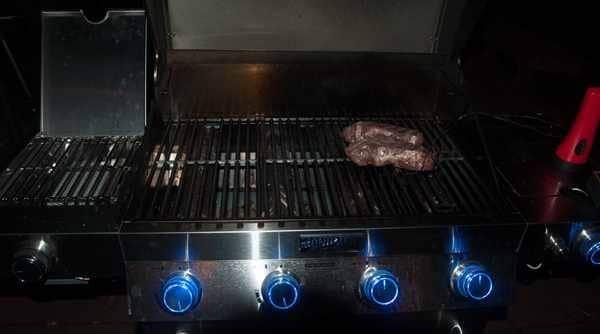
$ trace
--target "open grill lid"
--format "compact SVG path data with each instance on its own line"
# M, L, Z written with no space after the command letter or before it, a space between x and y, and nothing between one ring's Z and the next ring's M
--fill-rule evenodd
M276 108L281 99L286 100L285 105L300 104L321 107L323 100L313 99L315 93L325 97L326 102L350 104L372 93L382 97L382 102L397 99L396 92L421 90L411 95L432 97L424 108L417 108L426 118L446 105L436 97L455 95L444 93L440 83L441 69L455 88L459 77L454 55L483 2L462 0L384 0L378 1L344 0L323 1L319 0L168 0L145 0L152 31L155 91L154 95L163 120L179 119L190 110L189 106L203 107L201 102L223 98L227 101L240 101L241 106L258 106L263 109ZM291 80L299 79L295 72L302 72L303 85L292 85ZM290 66L254 67L255 64L284 64ZM248 87L264 87L254 90L255 94L250 96ZM242 65L239 72L231 71L237 65ZM294 116L303 116L305 109ZM389 74L388 79L376 79ZM210 80L203 73L209 72ZM369 82L378 80L374 86Z
M451 54L466 0L453 1L439 0L383 0L379 1L345 0L324 1L320 0L171 0L165 1L148 0L147 3L159 49L192 50L295 51L370 52L386 52L420 54Z

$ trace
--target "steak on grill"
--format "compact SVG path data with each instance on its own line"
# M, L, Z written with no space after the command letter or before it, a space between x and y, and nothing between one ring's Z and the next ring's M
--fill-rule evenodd
M419 131L414 129L406 128L394 125L375 122L367 122L361 121L353 124L343 129L342 136L345 141L351 144L365 140L387 138L401 144L409 144L414 146L418 146L424 144L424 139L423 134Z

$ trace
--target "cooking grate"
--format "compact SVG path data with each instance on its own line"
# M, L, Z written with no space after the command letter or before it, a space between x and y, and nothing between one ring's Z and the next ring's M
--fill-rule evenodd
M124 180L131 174L135 152L141 147L141 138L137 137L54 138L39 137L32 140L0 175L0 206L57 206L72 205L83 206L117 202Z
M436 170L428 173L400 172L390 167L358 167L346 158L344 151L345 144L340 136L341 130L355 120L339 118L311 119L274 119L223 119L174 122L167 126L159 142L154 145L145 169L145 181L140 200L131 212L134 220L179 220L202 221L257 220L293 220L311 218L338 220L343 217L388 218L423 215L452 214L479 215L497 211L497 205L469 165L460 155L453 143L437 122L429 120L407 119L378 120L419 129L424 133L427 143L442 154Z

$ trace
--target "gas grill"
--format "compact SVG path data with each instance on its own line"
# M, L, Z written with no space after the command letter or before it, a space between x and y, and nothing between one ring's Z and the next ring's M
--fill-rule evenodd
M103 280L125 280L132 319L145 322L314 317L341 315L388 317L429 314L432 326L456 330L463 311L469 317L505 307L511 299L517 253L526 225L517 211L454 141L461 135L452 121L468 102L461 89L459 67L450 53L465 3L440 1L382 1L378 7L359 1L326 4L308 0L285 5L265 0L249 8L244 2L147 1L147 14L152 63L146 63L146 25L142 11L113 11L96 23L77 12L43 13L44 63L42 132L31 141L0 176L0 206L12 219L3 228L8 265L22 285L92 283ZM424 134L426 145L440 155L435 170L428 172L403 171L390 167L360 167L347 158L341 129L358 121L374 121L416 129ZM90 85L68 70L74 53L81 56L74 67L104 78ZM199 22L186 11L202 16L212 12L218 19ZM108 66L98 66L97 50L103 50ZM306 25L305 16L324 32L321 36ZM152 69L152 83L146 95L146 69ZM364 20L351 27L349 21Z
M349 63L324 66L313 63L294 64L204 63L203 52L173 51L167 91L169 109L165 109L161 121L149 130L143 170L120 231L133 317L143 321L177 321L235 319L259 315L296 316L352 314L363 315L501 307L510 301L516 250L525 226L510 202L497 198L454 143L452 122L436 116L441 101L453 95L439 89L452 89L438 68L413 66L407 69L402 62L386 64L387 75L378 63L362 67ZM397 171L392 167L359 167L346 157L342 129L357 121L376 121L417 129L440 158L434 172ZM462 264L472 269L486 284L475 298L452 288L450 278ZM379 302L362 282L370 271L398 290ZM179 284L200 287L182 308L170 302L168 289ZM421 83L406 96L379 91L384 87L405 86L410 82ZM281 294L273 297L278 285L283 285ZM371 71L376 74L376 79L363 76ZM344 86L352 86L350 94L342 90ZM260 84L261 90L245 90ZM435 92L445 98L435 99Z
M154 29L183 29L170 37L171 49L158 51L158 59L168 59L157 71L159 121L145 133L148 141L142 173L120 231L132 317L145 322L240 319L316 317L345 315L394 317L409 314L431 314L430 324L445 327L464 309L471 317L510 303L517 249L526 225L512 205L493 190L452 139L459 134L452 121L466 101L457 83L453 83L448 70L456 66L436 57L381 53L282 51L211 51L213 45L196 45L177 48L177 36L187 43L202 43L186 34L192 23L178 21L161 28L159 19ZM357 121L375 121L417 129L424 134L426 144L441 156L433 172L400 171L389 167L358 167L346 157L341 129ZM149 7L150 15L171 15L160 12L160 7Z

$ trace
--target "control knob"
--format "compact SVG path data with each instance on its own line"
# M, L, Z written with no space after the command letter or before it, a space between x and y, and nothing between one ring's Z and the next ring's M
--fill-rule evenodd
M379 307L387 307L393 305L399 301L401 294L400 285L397 278L390 272L384 269L368 268L362 276L360 283L360 293L362 297L372 305Z
M452 270L450 284L453 292L465 298L478 301L484 300L492 294L494 286L494 282L490 273L481 265L475 262L466 261L459 264Z
M587 230L583 230L579 235L577 246L577 251L582 257L585 262L594 266L600 266L600 232L588 232Z
M47 277L48 272L51 268L53 264L55 256L55 247L53 242L48 238L38 238L27 240L20 244L13 256L11 270L18 283L22 285L28 285L43 284Z
M173 273L162 286L160 297L160 303L163 308L170 313L175 314L182 314L194 308L199 302L202 296L202 288L200 283L189 271Z
M301 295L301 286L297 279L292 274L281 271L276 271L271 273L264 279L261 290L263 301L270 307L276 310L283 311L291 310L299 303Z

